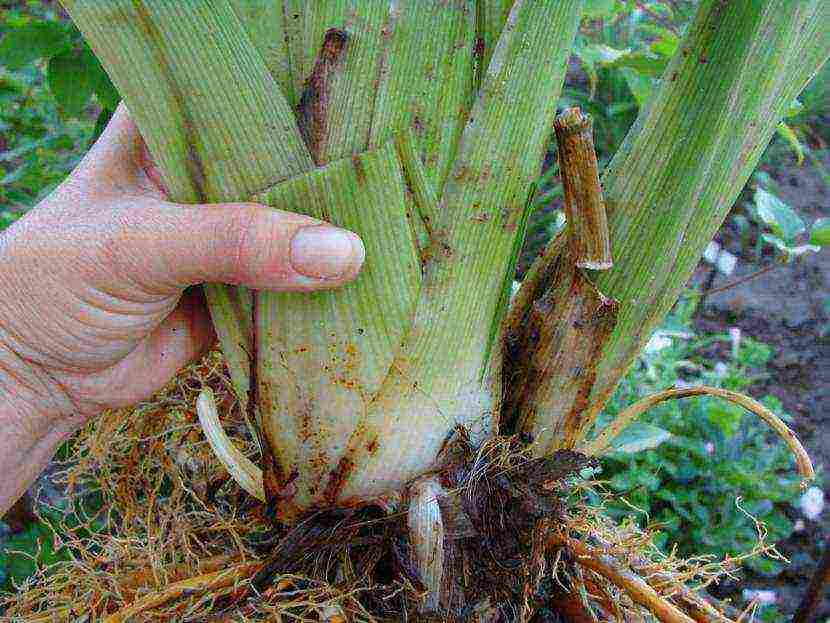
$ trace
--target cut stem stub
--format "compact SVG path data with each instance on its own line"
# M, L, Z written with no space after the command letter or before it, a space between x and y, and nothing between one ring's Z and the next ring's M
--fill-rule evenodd
M606 270L612 268L612 261L609 232L592 133L593 123L591 117L576 107L566 110L557 117L554 124L558 147L560 170L564 192L569 241L577 266L593 270Z

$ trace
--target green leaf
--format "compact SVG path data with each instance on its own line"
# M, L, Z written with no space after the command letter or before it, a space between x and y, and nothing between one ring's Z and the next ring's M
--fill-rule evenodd
M794 116L800 113L804 109L804 105L796 98L792 102L789 107L784 114L784 117L787 118Z
M648 76L638 72L630 68L622 68L620 72L623 76L629 89L637 102L638 106L642 107L647 102L654 90L654 81Z
M653 42L650 46L651 52L661 57L670 58L675 54L680 44L680 40L678 36L670 32L668 32Z
M774 246L785 258L788 262L797 257L809 253L816 253L820 251L822 247L811 244L806 244L793 246L789 245L778 237L773 235L765 233L761 235L762 240Z
M600 19L612 17L618 12L616 0L586 0L582 15L583 19Z
M64 113L71 116L77 116L82 112L92 96L95 85L95 77L90 70L82 52L71 51L63 53L50 59L47 68L47 80L53 96Z
M27 525L23 531L9 538L0 550L0 561L7 576L7 587L11 588L9 580L18 583L23 581L36 571L39 565L49 565L66 558L65 552L55 552L53 548L53 535L48 525L40 522L35 522Z
M113 84L97 58L88 47L85 47L82 57L93 80L95 94L102 108L112 111L116 109L121 98L119 93Z
M8 30L0 43L0 64L11 70L17 69L37 59L51 57L61 53L72 45L66 29L61 23L42 20L33 20Z
M631 54L631 50L627 48L625 49L617 49L604 44L591 44L584 46L581 50L581 55L594 63L608 65L612 64L618 60Z
M782 121L777 125L777 133L788 142L793 151L796 155L798 165L803 164L804 158L804 152L803 147L798 138L793 128Z
M830 218L825 217L818 219L812 224L809 243L821 247L830 245Z
M668 63L668 57L657 56L648 51L638 50L640 51L630 52L619 57L612 62L606 63L606 66L619 69L626 68L632 69L638 73L655 78L660 78Z
M639 452L643 450L652 449L657 447L672 437L672 434L666 430L644 422L635 422L623 430L623 432L614 439L612 446L615 451L631 454Z
M708 401L708 408L706 412L708 418L711 423L719 428L726 438L731 438L737 431L743 417L743 411L741 407L731 404L726 404L712 401Z
M754 201L759 217L772 232L786 243L790 243L800 234L806 230L805 223L795 211L778 197L761 188L757 188L754 195Z
M575 54L580 61L587 75L589 82L589 96L592 100L595 94L598 78L596 66L611 63L631 51L627 49L619 49L613 48L604 44L589 44L577 48Z
M789 246L782 239L777 236L766 233L761 234L761 239L765 242L771 245L777 249L780 253L784 254L788 254Z

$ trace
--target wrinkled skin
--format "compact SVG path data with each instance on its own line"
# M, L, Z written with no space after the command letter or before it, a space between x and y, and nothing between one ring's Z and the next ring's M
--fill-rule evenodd
M335 287L356 278L365 254L358 236L307 217L252 204L179 205L166 201L163 184L126 109L118 109L106 131L67 180L28 214L0 236L0 442L0 514L6 510L40 472L63 440L91 417L108 408L128 406L148 397L165 385L174 374L216 342L212 327L200 290L187 288L208 280L272 290L303 291Z

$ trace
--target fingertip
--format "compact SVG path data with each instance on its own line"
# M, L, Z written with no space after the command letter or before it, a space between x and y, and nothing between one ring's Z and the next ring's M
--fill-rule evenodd
M326 224L320 224L299 229L292 238L290 245L290 262L293 268L298 274L315 282L344 282L353 280L359 273L365 260L365 249L361 239L353 232Z

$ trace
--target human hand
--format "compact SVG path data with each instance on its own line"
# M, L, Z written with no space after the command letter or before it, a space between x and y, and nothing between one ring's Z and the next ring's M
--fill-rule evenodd
M72 421L72 427L106 408L126 406L148 397L160 388L182 367L209 347L215 339L200 291L184 291L188 286L208 281L241 284L257 289L308 290L338 286L355 278L363 262L363 245L357 236L307 217L253 204L180 205L168 202L137 129L123 107L118 110L103 135L68 180L0 237L0 395L0 400L12 401L29 412L57 421Z

